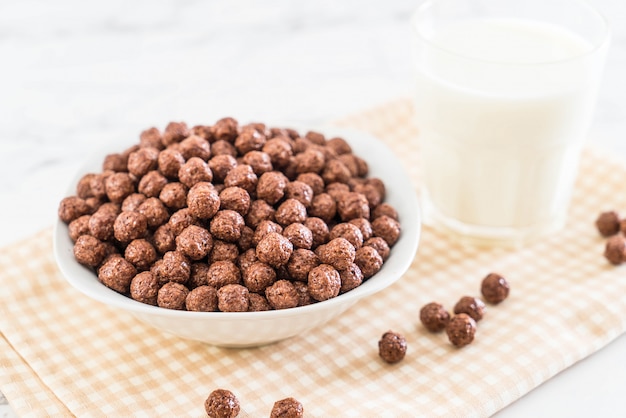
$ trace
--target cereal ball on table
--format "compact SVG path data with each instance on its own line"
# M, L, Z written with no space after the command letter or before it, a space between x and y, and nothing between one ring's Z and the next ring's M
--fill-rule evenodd
M237 120L231 117L226 117L219 120L213 125L211 130L213 137L217 140L224 140L230 142L234 142L238 134L238 128L239 128Z
M297 400L291 397L274 402L270 415L270 418L300 418L304 417L304 410L302 404Z
M341 286L341 279L338 271L330 265L326 264L321 264L309 271L308 280L308 290L312 298L318 301L324 301L336 297L339 293Z
M450 321L450 313L444 308L442 304L436 302L432 302L423 306L420 311L420 320L426 329L431 332L439 332L444 330Z
M274 269L267 264L260 262L254 262L243 271L243 284L247 287L250 292L259 293L263 293L270 286L276 282L276 273Z
M283 266L288 262L293 250L293 246L289 240L278 233L273 232L266 235L259 243L256 248L256 255L259 260L275 268Z
M490 273L481 281L481 292L486 302L493 304L498 304L507 298L509 294L510 288L509 284L505 278L499 274L495 273Z
M254 193L257 187L258 179L256 175L250 166L245 164L241 164L229 171L224 180L224 185L227 187L239 187L245 190L250 194Z
M241 237L241 230L245 224L243 217L237 212L230 210L219 210L210 222L210 231L213 236L218 239L229 242L235 242Z
M210 219L218 212L220 205L220 199L217 191L212 184L205 182L201 182L194 185L189 191L187 198L187 205L192 215L199 219Z
M273 309L270 305L265 296L255 293L249 293L249 305L248 312L254 312L267 311Z
M213 179L213 174L207 163L203 159L196 157L192 157L183 164L179 170L178 175L179 181L186 186L190 188L196 184L202 182L211 182Z
M169 212L162 202L158 198L152 197L147 199L142 203L141 203L137 209L137 212L145 216L147 220L148 227L154 229L159 227L167 222L170 216Z
M218 297L218 307L221 312L244 312L248 311L249 305L249 292L247 288L238 284L228 284L218 289L217 293Z
M214 287L205 285L194 288L186 295L185 306L188 311L209 312L217 311L217 291Z
M372 228L375 236L383 238L391 248L398 239L400 235L401 231L400 224L395 220L387 216L383 215L372 222Z
M70 238L74 243L82 235L90 235L89 227L89 223L90 215L83 215L71 221L68 226L68 230Z
M222 154L220 155L216 155L210 159L208 164L213 174L213 178L215 182L223 182L229 172L237 166L237 161L233 156L226 154Z
M79 263L87 266L96 267L102 263L106 254L105 252L105 248L100 240L90 235L81 235L76 241L73 248L73 251L75 258Z
M185 138L191 134L185 122L170 122L166 127L162 135L162 141L165 146L180 142Z
M383 260L379 253L373 248L369 246L365 246L356 250L354 263L360 268L362 272L365 279L369 278L376 274L381 268L383 264Z
M185 164L185 159L179 151L170 148L160 151L159 155L157 159L157 164L159 172L164 176L169 179L174 180L178 180L178 175L180 168Z
M354 192L349 192L344 194L343 194L337 203L337 210L341 218L345 222L357 218L363 218L370 219L370 212L369 203L364 195Z
M240 405L238 400L231 391L223 389L218 389L213 391L205 401L205 410L210 418L236 418L240 411Z
M114 237L119 241L123 243L127 243L133 240L145 237L148 230L148 224L147 219L143 214L136 212L121 212L114 221Z
M356 251L354 247L350 242L343 238L335 238L318 251L318 255L322 263L328 264L339 270L347 269L351 264L355 262Z
M147 197L158 197L160 194L164 186L168 183L168 179L159 172L155 170L149 172L140 179L138 186L138 191L143 194Z
M217 289L229 284L241 284L242 280L240 270L234 262L230 261L217 261L208 266L206 284Z
M103 284L119 293L126 294L130 291L130 283L137 273L135 267L121 256L112 256L105 261L98 269L98 278Z
M263 173L257 183L256 192L258 199L264 200L271 205L276 203L284 197L285 189L289 181L287 177L283 173L275 171Z
M227 187L219 193L220 205L220 209L225 210L232 210L237 212L244 216L247 214L250 208L251 200L249 193L241 187Z
M457 314L464 313L468 315L477 322L483 318L486 308L484 302L480 299L469 296L464 296L454 305L454 313Z
M128 160L128 171L137 177L141 177L148 173L149 171L156 170L158 166L158 162L159 150L151 147L144 147L130 154Z
M321 218L310 216L305 220L303 224L312 232L313 238L312 248L314 249L320 245L324 244L328 241L329 233L329 229L327 224Z
M401 334L391 331L386 331L378 342L380 358L386 362L392 364L400 362L405 357L407 349L407 343L405 338Z
M318 257L314 252L307 249L299 248L294 250L287 264L287 269L289 274L294 280L307 281L309 272L320 264L320 261Z
M605 248L604 256L611 264L615 265L619 265L623 263L626 258L626 238L620 235L616 235L609 238L606 243Z
M125 250L124 255L125 259L133 264L138 271L149 270L151 266L157 259L157 252L153 245L147 239L135 239L129 243Z
M476 323L472 317L464 313L457 314L449 322L446 328L446 332L449 340L455 347L463 347L473 342L476 330Z
M298 248L311 249L313 242L313 235L310 229L300 223L293 223L284 228L282 234L293 244L294 248Z
M246 222L250 227L255 228L264 220L275 220L275 210L270 204L263 200L256 200L251 202L249 211L246 216Z
M162 308L177 310L185 310L185 306L187 295L189 294L189 290L183 284L175 282L166 282L159 290L157 294L157 305Z
M345 293L361 285L364 277L362 272L356 263L352 263L347 269L339 271L341 281L340 294Z
M326 193L322 193L315 196L312 201L311 205L308 210L308 215L312 217L316 217L321 219L327 223L332 221L335 216L337 212L337 204L334 198L330 195Z
M284 309L296 307L298 306L299 297L298 293L292 283L287 280L279 280L265 289L265 295L270 305L275 309Z
M58 216L63 222L68 223L84 215L90 214L91 210L89 206L85 201L85 200L75 196L70 196L72 197L67 197L61 200L58 210Z
M176 239L176 249L192 260L199 260L205 258L213 248L213 239L210 233L205 228L195 225L190 225L182 231L180 235Z
M130 295L132 299L150 305L157 306L157 297L159 289L159 281L150 271L144 271L137 274L132 280L130 286Z
M160 283L170 282L175 282L183 284L187 282L190 276L191 271L190 262L188 258L184 254L179 251L170 251L165 253L162 259L153 266L152 271L159 279Z
M206 161L211 157L210 146L209 142L205 139L197 135L191 135L186 138L180 142L179 150L183 156L186 161L192 158L198 158L204 161Z

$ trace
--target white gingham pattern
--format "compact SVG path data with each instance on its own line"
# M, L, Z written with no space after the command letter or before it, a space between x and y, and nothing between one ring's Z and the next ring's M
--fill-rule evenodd
M404 277L387 289L364 300L323 327L274 345L251 349L222 349L160 333L126 313L95 303L66 284L53 261L50 230L0 251L0 388L20 416L204 416L203 401L217 387L232 389L241 401L242 417L267 417L275 401L292 395L303 403L307 417L351 416L360 417L444 416L481 417L496 412L563 369L607 344L626 329L626 267L611 267L602 256L604 241L592 225L599 212L610 209L626 210L626 194L620 192L626 179L626 166L589 149L584 155L567 227L557 235L520 250L488 249L462 246L426 226L416 259ZM434 299L450 308L463 295L479 296L480 279L493 270L507 276L512 288L510 298L500 305L490 307L479 325L474 343L462 349L454 349L443 334L429 334L419 323L419 308ZM416 184L420 183L410 101L401 100L344 120L339 124L369 131L385 141L403 159ZM404 334L409 345L405 360L394 366L379 361L376 342L389 328Z

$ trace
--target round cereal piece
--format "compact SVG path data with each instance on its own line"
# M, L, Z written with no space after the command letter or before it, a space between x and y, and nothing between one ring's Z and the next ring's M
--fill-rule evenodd
M250 166L245 164L240 164L228 172L224 180L224 185L227 187L239 187L245 190L249 193L254 193L256 190L258 180L256 175Z
M160 173L169 179L176 180L178 179L178 173L180 169L184 164L185 160L181 153L177 150L168 148L167 149L160 151L157 161L158 169Z
M96 211L99 207L105 203L102 199L95 197L90 197L85 199L85 203L89 206L89 213L92 213Z
M161 192L163 188L168 182L167 178L157 171L155 170L147 173L140 179L138 187L138 191L143 194L147 197L158 197Z
M213 248L209 255L208 259L210 264L219 261L230 261L234 262L238 259L239 253L238 249L237 244L226 242L221 240L215 239L213 242Z
M339 200L337 202L337 211L344 222L357 218L364 218L369 219L370 215L370 211L369 204L366 197L359 193L353 192L349 192L341 195Z
M382 336L378 343L379 353L380 358L387 363L392 364L397 363L404 359L407 349L407 343L405 338L401 334L391 331L387 331Z
M263 152L267 154L270 158L273 167L280 168L286 167L289 163L291 156L292 158L293 152L289 142L282 137L276 137L267 141L263 147Z
M186 285L190 290L207 284L207 276L209 265L205 262L192 262L190 268L190 277L187 282Z
M358 265L362 272L365 279L370 278L380 270L383 264L383 259L377 251L373 247L369 246L364 246L357 250L355 254L355 258L354 263Z
M358 227L362 235L364 242L370 239L373 235L373 231L370 223L367 219L363 218L356 218L351 220L347 222Z
M275 402L273 406L270 414L270 418L300 418L304 417L304 409L301 403L293 397L289 397Z
M105 185L106 179L111 175L115 173L110 170L107 171L103 172L92 177L90 181L90 185L91 191L94 197L101 198L106 198L106 189Z
M275 213L275 218L277 222L283 226L286 226L295 223L300 223L304 222L307 216L307 212L306 208L302 203L295 199L287 199L278 207Z
M310 172L317 173L319 174L323 169L325 165L326 160L324 155L321 151L310 148L308 148L303 152L295 155L294 161L296 174L300 174Z
M236 418L240 411L240 404L238 400L231 391L223 389L218 389L213 391L205 401L205 410L209 417L210 418Z
M476 323L472 317L464 313L457 314L451 319L446 327L446 331L449 341L455 346L460 348L469 344L474 340L476 329Z
M336 238L331 240L317 252L322 263L331 265L338 270L343 270L348 268L355 260L356 251L353 245L344 238ZM362 266L359 267L363 270Z
M209 142L204 138L200 136L195 135L191 135L186 138L180 142L179 150L183 156L185 160L189 160L191 158L199 158L204 161L207 161L211 155Z
M326 146L332 149L337 155L348 154L352 154L352 149L348 143L344 139L340 137L335 137L326 141Z
M229 172L237 166L237 161L233 156L226 154L215 155L215 156L209 160L209 166L212 171L213 175L213 180L218 183L223 182Z
M106 286L122 294L126 294L129 293L131 280L136 276L137 272L133 265L122 257L118 255L106 259L98 270L98 279Z
M258 261L251 264L243 273L243 284L247 287L250 292L259 293L266 292L264 290L276 282L276 273L274 269L267 264Z
M116 172L127 172L127 160L122 153L114 153L105 156L102 167L103 171L106 170L110 170Z
M307 184L313 192L313 196L324 192L325 184L323 179L318 174L309 172L310 173L304 173L297 175L296 181Z
M185 306L187 311L206 312L212 312L217 310L218 305L217 290L213 287L204 285L195 288L188 293L185 300Z
M366 184L370 184L374 186L378 189L379 193L383 199L385 198L386 194L386 189L384 183L381 179L371 177L373 178L367 178L366 180Z
M289 181L287 177L283 173L275 171L263 173L257 182L256 192L258 199L261 199L272 205L277 203L284 195L286 187Z
M291 282L287 280L279 280L265 289L265 295L270 305L275 309L283 309L292 308L298 306L299 296L297 291ZM249 270L253 268L252 266Z
M147 239L135 239L129 243L125 250L124 255L125 259L133 264L138 271L142 271L149 270L151 266L157 259L157 252L153 245Z
M239 213L232 210L219 210L210 222L210 231L213 236L218 239L229 242L235 242L241 237L241 230L245 223L244 219Z
M498 304L507 298L509 294L510 288L509 284L505 278L499 274L495 273L490 273L481 281L481 292L486 302L493 304Z
M100 240L90 235L81 235L76 241L73 248L74 258L81 264L93 267L95 267L101 264L105 256L105 249Z
M324 244L328 241L329 233L329 229L327 224L321 218L309 216L304 222L304 226L308 228L312 232L313 238L312 249L316 248L320 245Z
M292 147L294 154L298 154L302 153L314 144L312 142L305 138L301 137L297 137L293 139Z
M73 220L69 223L68 228L69 235L72 241L76 242L78 238L82 235L90 235L89 225L90 215L83 215Z
M262 220L256 228L253 235L252 242L255 247L268 233L275 232L280 234L283 232L283 228L278 224L272 221L266 220Z
M255 312L266 311L273 310L266 298L262 295L255 293L249 293L249 305L248 312Z
M335 216L337 212L337 205L335 199L327 193L320 193L322 194L315 195L312 201L311 205L308 210L308 214L309 216L321 218L325 223L331 222Z
M248 212L250 208L251 200L249 193L242 188L233 186L234 187L227 187L221 191L219 195L220 203L220 210L232 210L237 212L244 217Z
M323 134L315 131L309 131L305 134L305 138L312 142L313 143L319 145L324 145L326 144L326 140Z
M303 281L307 282L309 272L320 264L319 257L312 251L307 249L299 248L294 250L287 264L287 270L289 274L294 280Z
M175 250L175 235L172 230L170 224L164 224L156 229L153 236L153 242L155 247L160 254L164 254L170 251Z
M264 237L259 243L256 248L256 255L259 260L275 268L283 266L288 262L293 250L293 246L289 240L278 233L274 232L271 232Z
M187 198L187 205L192 215L200 219L211 219L218 212L220 205L220 199L217 191L211 183L201 182L193 186L189 191Z
M144 271L134 276L130 284L130 294L131 298L142 303L157 306L157 297L159 289L159 280L149 271Z
M471 317L477 322L483 318L485 311L485 305L480 299L469 296L463 296L455 305L453 310L455 314L465 313Z
M253 247L239 255L237 259L237 264L242 272L245 272L246 269L258 260L256 256L256 251Z
M195 225L190 225L181 232L176 238L176 250L182 253L192 260L196 261L202 259L207 256L212 249L213 245L213 239L210 233L205 228Z
M197 225L197 220L192 214L189 208L183 208L173 213L169 219L168 223L175 237L181 234L184 229L191 225Z
M382 197L379 192L379 191L374 185L370 184L356 184L353 189L354 192L363 194L366 198L371 209L376 207L380 205L382 201Z
M329 161L328 161L322 171L321 175L326 184L329 184L335 182L343 183L347 183L351 177L351 173L347 166L338 159L334 159Z
M227 285L220 287L217 292L218 298L218 307L221 312L244 312L248 311L249 305L249 292L247 288L238 284L227 284Z
M390 248L386 241L382 238L378 237L373 237L364 242L364 246L368 246L374 248L380 255L385 262L389 256L390 252Z
M241 284L242 282L241 271L233 261L217 261L209 265L209 268L207 272L207 285L215 287L217 289L230 284Z
M373 209L372 214L372 220L373 220L382 216L387 216L397 221L399 220L399 216L396 210L390 204L386 203L381 203Z
M210 143L214 142L216 140L215 139L212 134L211 130L212 126L202 125L197 125L193 127L192 128L192 134L195 135L199 136L205 139Z
M136 239L146 237L148 225L147 219L143 214L136 212L121 212L114 221L114 236L119 242L126 243Z
M341 281L340 294L345 293L361 285L364 277L362 272L356 263L352 263L347 269L339 271Z
M211 153L213 156L222 155L229 155L236 158L237 156L237 151L234 145L228 141L222 140L218 140L211 144Z
M309 229L301 223L293 223L284 228L282 233L284 237L286 237L293 244L294 248L298 248L311 249L313 242L313 235L310 229Z
M89 218L89 230L91 235L103 241L107 241L113 239L114 235L114 224L119 212L119 206L114 204L104 204Z
M140 144L139 142L140 147L150 147L155 148L160 150L164 148L164 145L162 141L162 137L161 133L157 127L151 127L141 132L140 137Z
M157 305L162 308L177 310L185 310L186 304L186 299L189 293L189 289L180 283L174 282L167 282L158 290L157 297Z
M344 238L350 242L357 250L362 247L363 243L363 235L360 230L357 226L350 223L341 223L334 226L330 231L329 236L329 240L337 238Z
M385 215L384 215L372 221L372 229L375 236L383 238L391 248L398 239L400 235L401 230L399 222Z
M243 155L251 151L258 151L262 149L266 141L266 137L262 133L255 129L245 129L239 134L235 140L234 145L240 155Z
M595 224L599 232L603 237L608 237L617 234L620 230L620 219L619 214L615 211L608 211L606 212L602 212L598 217L595 222Z
M153 197L147 199L142 203L141 203L137 209L137 212L145 216L147 220L148 227L154 229L159 227L167 222L170 216L168 211L160 199Z
M217 121L212 127L211 131L213 136L218 140L224 140L230 142L234 142L238 134L238 124L237 120L231 117L226 117Z
M270 204L263 200L255 200L250 203L250 208L246 216L246 224L252 228L256 228L263 220L275 220L275 210Z
M86 199L94 196L94 195L91 189L91 182L93 178L97 175L94 173L87 173L81 177L77 184L76 189L76 196L82 199Z
M339 293L341 286L341 281L339 272L332 266L327 264L321 264L309 271L308 280L308 290L312 298L318 301L324 301L336 297Z
M159 150L155 148L145 147L138 150L130 154L128 158L128 171L132 174L138 177L142 177L150 171L158 169L158 162Z
M208 164L202 159L198 157L191 157L179 168L178 175L179 181L186 186L190 188L200 182L211 182L213 179L213 174Z
M626 238L620 235L616 235L609 238L606 243L605 248L604 256L611 264L615 265L619 265L626 260Z
M444 330L450 321L450 314L443 306L443 305L437 302L432 302L423 306L420 311L420 321L429 332L440 332Z
M190 276L191 270L189 259L184 254L179 251L169 251L164 254L160 263L155 267L152 270L161 283L174 282L183 284L187 282Z
M312 298L309 292L308 287L306 283L302 281L293 281L292 283L294 287L298 293L298 306L305 306L318 302Z
M341 196L346 193L350 192L350 187L346 184L338 182L328 183L325 189L325 192L332 196L337 202Z
M298 201L303 204L306 208L310 207L314 196L313 189L307 184L303 182L297 180L287 184L285 190L285 197L288 199L294 199Z
M71 197L66 197L61 200L58 210L58 216L63 222L68 223L84 215L90 214L91 210L89 206L84 199L82 199L76 196L69 196Z
M246 251L254 246L253 241L254 232L248 225L244 225L241 230L241 235L238 241L237 240L237 245L240 251Z
M242 159L242 163L249 165L257 176L261 176L263 173L268 172L273 170L273 167L270 156L266 153L261 151L250 151L245 154Z
M166 206L172 210L177 210L183 208L187 205L187 198L188 188L181 183L177 182L173 182L165 185L159 194L159 198Z
M176 143L181 142L185 138L189 136L191 132L185 122L170 122L166 127L162 135L162 143L166 146Z
M146 200L146 196L140 193L133 193L124 199L121 205L121 211L136 211L140 204Z
M342 154L338 156L339 161L341 161L348 169L350 173L351 177L357 177L359 174L359 168L358 163L355 156L352 154Z

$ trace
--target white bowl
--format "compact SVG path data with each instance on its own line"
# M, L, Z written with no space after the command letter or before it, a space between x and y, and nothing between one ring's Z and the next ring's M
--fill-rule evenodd
M194 312L165 309L141 303L103 286L92 271L79 264L73 256L73 243L69 237L67 225L58 220L53 234L55 258L62 273L71 285L86 295L102 303L128 311L142 321L158 329L185 338L225 347L246 347L263 345L289 338L321 325L340 314L364 297L369 296L389 286L401 277L409 267L417 250L421 228L421 218L416 193L401 163L384 144L372 136L358 131L332 127L314 130L324 133L328 137L340 136L350 143L355 154L365 159L369 166L369 177L378 177L385 182L387 193L385 201L394 206L399 214L402 230L400 237L380 271L360 286L333 299L297 308L259 312ZM107 150L93 156L85 163L68 190L67 195L74 195L77 181L86 173L100 171L103 158ZM120 152L125 146L119 144L107 152Z

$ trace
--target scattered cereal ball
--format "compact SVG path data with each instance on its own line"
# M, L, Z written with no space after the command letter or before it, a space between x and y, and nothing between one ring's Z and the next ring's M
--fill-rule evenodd
M230 261L235 262L239 255L239 251L237 245L233 243L226 242L221 240L215 239L213 242L213 248L209 255L208 261L211 264L218 261Z
M181 252L192 260L199 260L207 256L213 247L213 239L210 233L205 228L194 225L190 225L182 231L176 239L176 249Z
M320 245L324 244L328 241L329 231L328 225L320 218L310 216L304 222L304 226L308 228L312 232L313 238L312 248L316 248Z
M310 207L314 195L313 190L309 185L303 182L295 180L291 182L286 185L285 191L285 195L287 199L294 199L298 201L303 204L306 208Z
M91 213L90 207L85 201L85 200L75 196L63 198L60 204L58 210L58 216L63 222L68 223L84 215Z
M302 203L295 199L287 199L278 207L275 213L275 218L277 222L283 226L289 225L293 223L303 223L307 216L307 212L306 208Z
M168 224L174 236L180 235L184 229L191 225L196 225L198 221L191 212L189 208L183 208L173 213L169 219Z
M275 171L263 173L257 183L256 191L258 199L261 199L272 205L276 203L283 198L287 184L289 180L283 173Z
M245 190L249 193L254 193L257 187L258 179L256 175L250 166L245 164L240 164L228 172L224 180L224 185L227 187L239 187Z
M175 282L183 284L187 282L190 276L190 263L187 257L179 251L170 251L165 253L162 259L153 266L153 271L159 279L160 283Z
M189 191L187 198L187 205L190 211L196 218L203 219L210 219L219 211L220 203L219 194L212 184L205 182L201 182L194 185Z
M166 127L163 133L162 137L162 141L165 146L167 146L177 142L181 142L185 138L191 134L185 122L170 122Z
M355 225L351 223L341 223L336 225L330 230L329 239L331 240L337 238L344 238L350 242L357 250L362 247L364 239L363 235L360 229ZM357 219L363 219L362 217Z
M313 234L307 227L300 223L292 223L285 228L282 233L289 241L293 244L294 248L298 248L311 249L313 242Z
M471 343L474 339L476 328L476 323L472 317L464 313L457 314L451 319L446 327L446 332L449 340L455 347L462 347Z
M259 243L256 248L256 255L260 261L266 263L275 268L286 265L293 251L293 246L289 240L278 233L273 232L266 235Z
M216 213L210 223L210 231L213 236L219 239L229 242L235 242L241 237L241 230L245 223L244 219L239 213L231 210L221 210Z
M361 285L364 277L362 272L356 263L352 263L347 269L339 271L341 283L340 293L345 293Z
M420 311L420 320L427 330L431 332L439 332L444 330L450 321L450 313L444 308L442 304L436 302L432 302L423 306Z
M130 295L132 299L147 304L155 306L157 305L157 297L159 289L159 280L149 271L143 271L135 276L132 280L130 286Z
M246 216L246 222L250 227L255 228L264 220L275 220L275 210L270 204L263 200L259 199L251 202L249 211Z
M393 246L398 239L400 235L401 230L399 222L385 215L384 215L372 221L372 228L375 236L383 238L389 246Z
M123 172L127 171L127 159L122 154L118 153L113 153L115 154L110 154L106 156L103 162L102 169L105 170L109 170L117 172Z
M456 303L453 310L455 314L464 313L468 315L477 322L483 318L485 311L485 305L480 299L469 296L464 296Z
M168 210L160 199L153 197L147 199L142 203L141 203L137 209L137 212L145 216L147 220L148 227L154 229L166 223L170 217Z
M338 270L343 270L348 268L351 264L355 262L356 251L354 247L350 242L343 238L335 238L318 251L318 255L322 263L329 264Z
M214 180L216 182L223 182L229 172L237 166L237 162L235 158L231 155L225 154L215 155L215 156L209 160L209 166L212 171Z
M164 224L156 229L153 236L153 240L155 247L160 254L164 254L175 249L175 235L172 231L170 224Z
M275 232L280 234L283 232L283 228L278 224L272 221L268 220L262 220L258 225L255 230L253 235L252 242L255 247L268 233Z
M188 293L185 302L185 306L188 311L211 312L216 311L218 303L217 296L217 290L211 286L204 285L195 288Z
M114 236L119 242L126 243L136 239L143 238L147 233L148 224L147 219L143 214L136 212L122 212L117 217L114 223Z
M206 412L210 418L236 418L240 411L240 405L238 400L231 391L223 389L218 389L213 391L205 401L205 408Z
M204 161L206 161L210 158L211 154L210 149L210 145L207 140L199 136L195 135L191 135L186 138L180 142L179 150L183 156L186 161L192 158L198 158Z
M89 227L89 223L90 215L83 215L73 220L69 223L68 228L69 235L72 241L76 242L78 238L82 235L90 235Z
M318 301L324 301L336 297L339 293L341 286L341 281L339 273L333 266L326 264L321 264L309 271L308 280L308 290L312 298Z
M217 289L230 284L240 284L242 280L241 277L241 270L231 261L223 260L225 261L217 261L209 265L207 275L206 284Z
M157 297L157 305L163 308L177 310L184 310L187 296L189 294L189 290L183 284L175 282L167 282L158 290Z
M76 259L80 264L95 267L102 263L105 256L105 248L100 240L90 235L81 235L76 241L73 248L73 252Z
M607 237L617 234L620 230L620 218L617 212L613 211L608 211L600 214L596 220L595 224L599 232L602 236Z
M160 151L157 161L158 169L161 174L170 179L177 180L180 168L185 164L185 160L181 153L177 150L168 148L164 150Z
M125 294L129 292L130 288L130 283L137 273L135 267L129 262L120 256L114 256L107 259L98 270L98 277L101 282L108 287L120 293Z
M364 242L364 246L368 246L374 248L381 256L384 262L386 261L390 253L390 249L388 244L383 238L379 237L373 237Z
M387 216L397 221L399 220L399 216L395 208L393 208L390 204L386 203L381 203L373 209L371 218L373 220L382 216Z
M133 264L138 271L149 270L151 266L157 259L157 252L153 245L145 239L135 239L129 243L125 250L124 255L125 259Z
M265 289L265 295L270 305L275 309L283 309L292 308L298 306L299 297L298 293L292 283L287 280L280 280ZM252 266L248 271L252 269Z
M247 214L250 208L251 200L249 193L241 187L226 187L219 193L220 203L220 210L232 210L237 212L244 216Z
M238 134L238 121L231 117L226 117L219 120L213 125L211 130L213 137L217 140L224 140L230 142L234 142Z
M407 350L407 346L406 339L400 334L391 331L387 331L382 336L378 343L379 351L379 356L386 362L392 364L399 362L404 358Z
M334 198L330 195L326 193L322 193L315 196L312 201L311 205L308 211L309 216L321 218L324 222L328 223L332 221L335 216L337 212L337 204Z
M154 127L145 130L141 132L140 137L140 147L152 147L158 149L163 149L164 147L161 134L158 128Z
M207 275L209 267L208 263L202 262L196 262L191 264L190 269L190 277L186 284L189 289L193 289L200 286L207 285Z
M275 283L276 279L276 271L270 266L261 262L254 262L243 271L243 282L250 292L259 293L263 293L267 288Z
M626 260L626 238L620 235L616 235L609 238L606 243L605 248L604 256L611 264L618 265L622 263Z
M300 418L304 417L304 410L302 404L297 400L291 397L284 399L275 402L270 414L270 418Z
M183 208L187 205L187 194L188 190L186 186L181 183L177 182L173 182L165 185L159 194L159 198L166 206L172 210L177 210Z
M368 246L364 246L356 250L354 262L361 270L365 279L370 278L380 270L383 264L383 260L379 253L372 247Z
M143 194L147 197L158 197L160 194L163 188L168 182L167 178L157 171L155 170L149 172L140 179L138 187L138 191Z
M141 204L146 200L146 196L140 193L133 193L124 199L121 205L121 209L124 213L124 211L136 211Z
M141 177L148 173L149 171L156 170L158 166L158 162L159 150L151 147L144 147L130 154L128 158L128 171L137 177Z
M481 281L481 293L486 301L492 304L498 304L507 298L510 290L510 286L504 277L496 273L490 273Z
M249 293L249 306L248 311L251 312L267 311L272 309L270 305L265 296L255 293Z
M218 307L221 312L244 312L248 311L249 305L249 292L247 288L238 284L230 284L220 287L217 292L218 298Z
M211 182L213 179L213 174L208 164L202 159L198 157L192 157L185 162L179 169L178 174L179 181L187 187L191 188L196 184L202 182Z
M337 210L341 218L345 222L357 218L364 218L369 219L370 215L369 203L364 195L354 192L349 192L343 194L337 204Z

